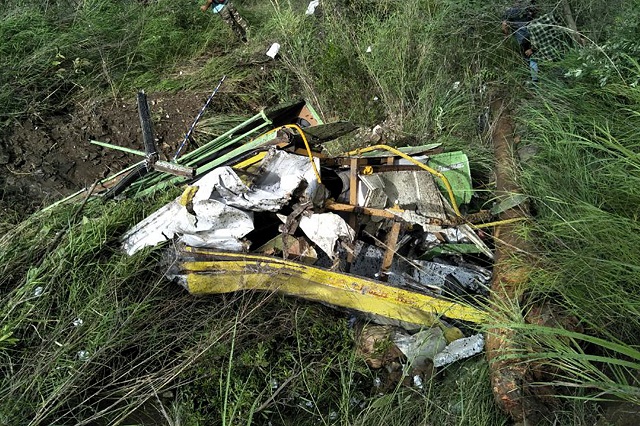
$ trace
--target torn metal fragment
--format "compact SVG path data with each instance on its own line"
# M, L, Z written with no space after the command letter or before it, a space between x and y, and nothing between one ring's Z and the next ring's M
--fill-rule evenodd
M447 341L441 329L437 327L433 327L421 331L412 335L405 333L396 333L393 340L395 344L405 355L408 361L414 368L418 368L426 364L428 360L433 360L435 356L447 346Z
M408 274L412 279L428 288L437 287L455 294L470 292L478 294L486 294L490 284L491 275L488 271L484 271L485 273L465 267L458 266L446 265L441 263L418 260L412 260L412 270Z
M481 352L484 350L484 338L483 334L477 334L472 336L455 340L448 345L440 352L433 359L435 367L441 367L462 359L468 358Z
M302 156L271 148L261 164L258 174L259 176L252 187L253 190L260 190L280 194L287 197L287 202L298 188L303 187L302 192L299 197L299 203L310 201L322 205L325 195L323 186L317 181L313 164L311 162L308 157ZM314 158L316 169L320 170L319 158Z
M317 254L314 248L302 237L296 237L285 234L280 234L256 250L256 253L267 255L284 255L288 259L298 260L306 264L314 264L317 260Z

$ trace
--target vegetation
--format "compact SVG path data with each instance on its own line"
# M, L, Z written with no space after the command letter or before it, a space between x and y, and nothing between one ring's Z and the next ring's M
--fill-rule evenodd
M610 394L638 403L639 390L636 378L640 359L637 351L639 326L637 314L639 308L637 267L640 263L637 250L638 212L637 208L639 171L638 150L640 140L638 130L639 93L637 88L611 75L604 86L596 72L584 78L569 77L547 82L535 99L523 107L520 115L526 128L526 142L534 144L540 150L525 167L524 182L528 193L532 196L538 213L536 223L530 231L538 249L540 263L532 278L531 290L562 304L567 313L578 318L587 335L566 334L567 339L558 339L566 333L561 330L526 330L558 353L551 363L568 364L562 369L573 373L561 379L592 386L601 397ZM640 76L636 61L630 58L623 62L608 64L618 68L621 75ZM606 375L600 363L604 363L614 374ZM588 345L591 355L583 353ZM596 340L593 335L605 340Z
M559 322L552 327L525 323L520 315L495 318L496 324L511 327L522 351L509 354L556 372L542 380L567 401L556 413L558 424L594 424L599 409L594 400L617 398L639 404L640 332L639 229L640 181L640 68L637 47L639 14L636 2L624 0L571 2L579 28L589 40L585 48L569 50L561 63L542 64L540 85L524 86L529 74L513 44L499 35L500 8L481 1L419 0L414 2L325 0L314 16L305 16L306 0L244 1L236 5L250 25L249 44L241 44L221 21L199 12L196 3L185 0L140 2L103 0L50 2L11 0L0 13L0 113L3 123L65 111L82 98L129 95L139 88L157 91L207 87L227 73L229 122L255 105L266 105L300 96L310 99L325 118L349 119L364 126L384 123L395 143L437 142L469 152L476 177L490 191L492 170L485 112L496 93L510 95L521 146L534 146L537 154L522 164L521 183L535 210L535 220L521 229L536 249L527 302L553 301L563 316L577 319L571 327ZM373 386L376 375L354 352L347 316L329 309L272 295L251 294L193 298L162 278L166 260L152 250L130 258L118 251L118 236L138 219L176 194L142 200L63 206L37 214L13 228L1 224L0 273L0 424L269 424L503 424L507 422L493 404L486 361L476 358L447 369L422 389L399 388L381 396ZM277 41L283 45L278 63L260 66L265 46ZM539 1L541 10L561 10L559 2Z

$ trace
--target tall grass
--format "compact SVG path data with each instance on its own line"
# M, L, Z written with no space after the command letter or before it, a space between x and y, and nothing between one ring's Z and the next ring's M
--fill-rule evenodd
M477 99L484 75L480 72L496 48L486 36L500 20L494 7L474 5L473 10L468 2L457 2L424 0L413 2L347 2L334 0L322 2L322 12L307 18L296 4L274 2L274 18L267 26L279 34L283 48L282 59L301 83L301 91L316 103L324 116L350 119L360 124L373 125L387 120L400 136L428 139L443 137L473 138L475 134Z
M536 222L529 232L540 260L534 269L530 284L534 299L550 299L564 308L564 314L578 318L578 331L528 326L520 332L527 341L544 349L537 361L560 367L554 382L582 389L591 397L617 397L637 403L640 390L637 380L639 370L640 302L640 265L638 212L640 176L640 135L639 131L640 91L622 80L612 81L602 86L599 80L586 76L561 78L547 77L534 100L524 103L519 115L527 131L525 142L537 146L538 154L523 168L522 183L527 193L532 195L537 213Z
M40 114L50 111L61 111L72 99L74 94L98 94L106 92L116 96L123 90L141 88L167 87L167 80L175 68L198 56L215 45L225 47L229 45L225 26L218 20L200 12L196 4L188 0L143 2L119 2L108 0L94 0L83 2L41 2L29 1L8 1L0 13L0 80L0 117L22 117L28 114ZM170 87L186 87L188 80L171 82Z

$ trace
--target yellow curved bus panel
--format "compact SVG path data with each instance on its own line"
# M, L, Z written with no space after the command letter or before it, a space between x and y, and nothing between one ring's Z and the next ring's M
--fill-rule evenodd
M440 316L476 323L485 322L486 314L478 308L462 303L438 298L390 286L377 281L272 257L239 253L220 252L204 249L185 247L178 255L178 261L174 275L178 277L191 294L216 294L247 290L275 291L284 294L382 316L392 319L415 324L430 326L434 324Z

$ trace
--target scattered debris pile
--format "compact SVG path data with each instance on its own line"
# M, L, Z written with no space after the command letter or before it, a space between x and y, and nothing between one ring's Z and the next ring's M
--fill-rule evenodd
M324 124L310 105L300 101L264 111L208 143L174 159L174 171L159 159L147 141L152 139L152 131L141 114L145 146L145 160L132 168L146 171L115 185L126 196L136 196L186 182L183 194L146 218L123 236L123 248L129 254L168 241L174 242L168 249L172 262L168 275L194 294L209 294L248 290L275 291L356 311L365 318L394 329L385 335L393 342L394 356L385 356L424 372L427 365L439 367L482 351L484 343L481 334L465 338L461 329L468 331L487 318L480 305L490 286L492 251L479 231L492 217L490 210L464 214L473 195L468 158L463 152L443 152L438 144L398 148L376 145L329 158L322 151L322 144L356 129L348 123Z

